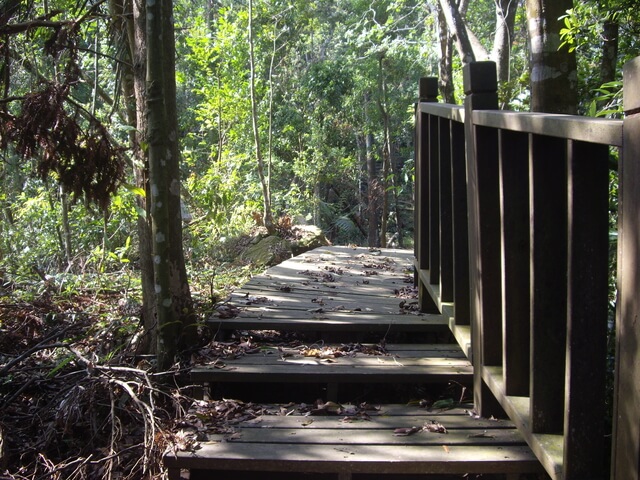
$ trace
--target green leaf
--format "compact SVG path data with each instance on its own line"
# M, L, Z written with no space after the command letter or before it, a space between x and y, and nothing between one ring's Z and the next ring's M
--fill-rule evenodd
M124 188L128 191L137 195L144 198L146 197L146 193L144 189L140 187L138 187L134 185L128 184L124 184Z

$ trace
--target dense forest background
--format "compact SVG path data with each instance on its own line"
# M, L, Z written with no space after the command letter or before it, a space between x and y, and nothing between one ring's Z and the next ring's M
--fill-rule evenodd
M502 107L517 110L535 108L531 27L535 4L552 3L560 7L552 49L574 57L575 70L565 72L574 84L572 104L561 109L590 116L621 116L621 65L640 53L640 21L633 0L588 0L583 2L386 0L180 0L157 2L174 10L160 14L162 36L146 38L155 27L144 18L145 4L137 1L1 0L0 5L0 291L0 364L1 410L30 402L17 392L33 379L14 370L28 358L46 379L57 379L75 364L86 368L126 359L123 354L155 352L156 340L139 340L155 329L169 353L157 359L160 370L179 364L175 353L184 348L175 338L198 340L193 334L162 329L163 322L174 325L152 294L160 274L148 263L157 252L158 220L157 182L169 207L166 218L178 221L167 233L176 249L166 253L171 278L179 281L165 286L178 301L180 324L197 326L234 285L243 283L256 266L241 260L243 248L261 231L294 237L294 225L316 224L332 243L412 247L413 109L421 76L438 76L442 101L462 102L461 65L468 60L497 61ZM66 453L60 447L56 461L37 456L44 444L25 441L29 446L20 465L11 474L18 478L57 470ZM163 116L174 118L173 128L155 130L154 101L162 103ZM139 404L136 416L147 426L153 423ZM0 471L4 468L3 439L0 420ZM158 146L162 139L170 144L157 160ZM125 473L139 479L140 464ZM113 459L94 467L114 469ZM81 337L84 349L68 350Z

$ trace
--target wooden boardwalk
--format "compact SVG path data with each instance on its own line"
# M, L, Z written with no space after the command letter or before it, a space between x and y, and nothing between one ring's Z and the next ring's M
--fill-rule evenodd
M208 434L195 449L168 453L164 458L172 479L180 479L180 470L190 470L191 479L210 478L214 471L222 477L253 478L294 478L303 473L313 476L304 478L366 479L383 478L456 478L431 475L540 473L542 469L511 421L480 419L473 412L473 406L459 403L468 396L473 376L471 364L448 330L448 320L440 315L419 313L413 282L413 253L400 250L376 250L347 247L323 247L296 257L266 271L233 294L229 302L218 309L218 314L209 324L219 333L236 331L236 337L250 338L253 331L293 331L310 342L263 344L236 358L216 359L192 370L192 382L206 386L210 394L203 404L212 406L230 391L244 402L262 403L264 395L287 406L259 406L260 415L243 418L223 433ZM394 388L409 395L422 393L430 399L399 405ZM390 386L382 403L373 403L378 386ZM447 385L456 387L454 397L443 398ZM309 408L317 401L331 409ZM236 385L239 389L225 390L223 386ZM317 390L306 388L311 384L320 386Z

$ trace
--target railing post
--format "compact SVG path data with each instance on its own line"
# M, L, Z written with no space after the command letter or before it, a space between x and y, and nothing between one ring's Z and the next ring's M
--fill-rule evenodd
M640 461L640 362L638 358L640 343L640 217L637 209L640 204L640 56L624 65L624 107L626 114L623 129L623 154L620 163L619 191L618 290L619 295L617 307L616 332L616 363L614 401L614 422L612 472L611 478L617 480L635 480L639 479Z
M414 253L417 263L417 270L425 270L430 268L430 250L434 248L430 239L431 218L430 212L433 208L432 195L430 186L431 154L433 140L430 136L430 121L428 116L422 112L418 103L416 107L415 128L415 199L414 222ZM419 88L419 102L436 102L438 93L438 82L436 77L425 77L420 79ZM424 289L420 281L418 272L416 272L416 279L420 297L420 307L424 311L432 307L432 302L426 300Z
M482 380L484 365L500 365L502 360L501 321L500 211L498 153L498 138L496 129L473 126L472 110L498 110L496 66L494 62L475 62L466 65L463 70L465 98L465 130L466 135L469 232L469 253L470 305L474 376L474 391L476 407L482 416L499 413L500 407Z

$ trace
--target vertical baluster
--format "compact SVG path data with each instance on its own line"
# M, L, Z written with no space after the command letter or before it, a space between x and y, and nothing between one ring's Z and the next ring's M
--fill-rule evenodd
M440 271L440 189L439 128L439 117L430 115L429 120L428 132L429 140L429 151L428 155L429 159L428 167L429 185L429 260L429 283L435 285L439 283Z
M506 395L529 396L529 322L530 310L529 297L530 293L529 252L529 196L528 173L528 134L503 130L500 134L500 177L502 228L502 286L503 358L505 391Z
M530 173L531 255L531 336L530 422L533 433L562 433L564 418L564 401L566 324L567 267L567 228L566 139L532 135L530 146L529 165Z
M451 156L452 162L451 166L453 205L453 227L454 295L454 309L455 321L457 325L470 325L469 272L468 218L466 174L466 162L464 124L454 121L451 125Z
M608 261L609 257L608 214L609 195L608 146L590 144L582 142L570 142L568 154L568 227L569 238L568 265L568 283L565 421L564 473L565 479L604 478L604 435L607 315L608 311Z
M439 118L439 126L440 198L440 298L442 302L453 302L453 247L452 202L451 163L451 121L446 118Z

